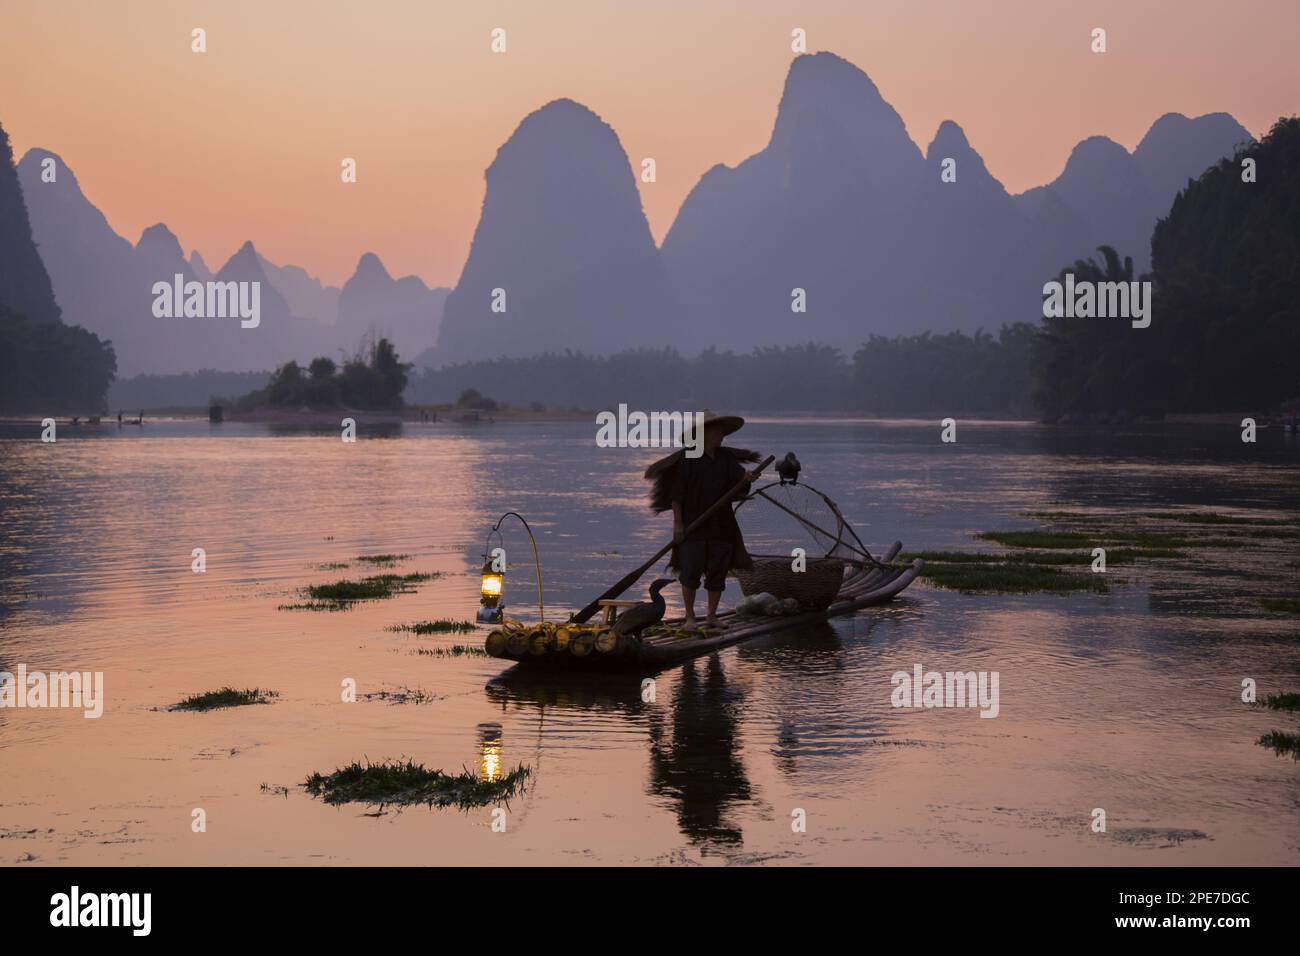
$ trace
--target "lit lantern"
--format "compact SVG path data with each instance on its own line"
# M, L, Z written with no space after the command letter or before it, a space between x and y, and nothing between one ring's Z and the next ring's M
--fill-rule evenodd
M530 541L537 574L537 587L539 620L544 621L545 617L539 557L535 538L526 520L516 512L508 512L500 517L488 534L485 546L484 564L481 573L481 590L480 607L477 613L477 622L485 624L503 624L505 606L501 603L505 565L504 547L492 547L493 538L503 543L500 531L501 523L509 516L518 519L527 533Z
M477 614L478 623L497 624L502 622L505 608L500 602L503 585L503 572L495 569L492 561L489 557L484 563L482 571L480 608Z

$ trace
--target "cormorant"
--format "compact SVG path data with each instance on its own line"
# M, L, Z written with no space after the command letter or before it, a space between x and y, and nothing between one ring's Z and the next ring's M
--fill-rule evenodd
M782 484L797 484L798 476L801 470L801 466L793 452L788 452L784 459L777 463L776 470Z
M651 601L637 604L629 608L617 617L612 627L613 631L620 635L637 635L644 629L658 623L663 619L666 609L665 601L659 592L674 581L670 578L660 578L651 583L649 590Z

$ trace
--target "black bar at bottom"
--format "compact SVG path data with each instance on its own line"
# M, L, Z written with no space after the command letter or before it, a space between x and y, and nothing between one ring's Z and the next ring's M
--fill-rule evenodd
M449 943L468 933L490 946L554 942L572 932L611 947L630 937L652 945L714 937L733 946L749 941L771 948L776 932L810 933L809 941L842 934L868 942L896 938L948 948L955 944L1064 941L1094 938L1185 941L1196 938L1227 944L1283 939L1294 894L1295 870L1283 868L942 868L456 869L360 868L12 868L0 869L6 944L44 934L161 942L332 943L359 947L400 945L402 939ZM117 926L70 925L116 921Z

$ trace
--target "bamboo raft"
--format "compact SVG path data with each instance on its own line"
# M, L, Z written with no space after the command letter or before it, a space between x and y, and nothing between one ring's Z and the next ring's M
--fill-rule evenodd
M769 617L742 616L730 611L718 614L719 627L693 634L657 634L644 637L620 636L607 629L560 625L541 630L492 631L485 642L485 651L492 657L509 660L524 666L600 670L662 668L743 641L888 602L912 583L924 565L919 557L907 565L892 565L902 546L896 541L884 556L881 566L861 566L845 576L835 600L824 610ZM683 623L681 617L662 622L671 626Z

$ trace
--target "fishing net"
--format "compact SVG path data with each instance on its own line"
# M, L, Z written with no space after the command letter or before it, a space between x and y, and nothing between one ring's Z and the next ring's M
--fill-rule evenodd
M832 499L806 483L773 482L753 489L737 507L737 516L745 519L747 537L757 518L757 536L763 548L779 549L779 553L786 553L790 546L802 546L810 558L834 557L857 562L874 560Z

